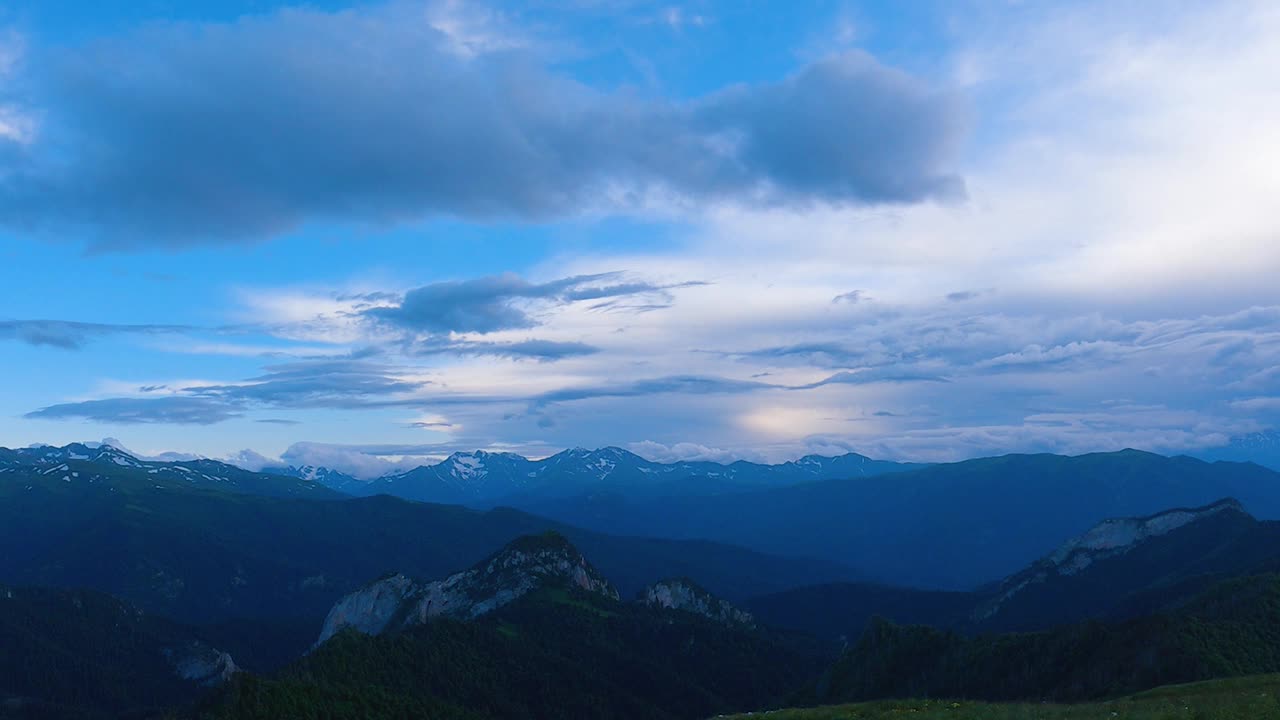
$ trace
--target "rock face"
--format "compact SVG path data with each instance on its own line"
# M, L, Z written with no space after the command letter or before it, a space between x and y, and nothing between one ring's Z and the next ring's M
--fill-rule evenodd
M1005 579L992 599L980 605L973 615L975 621L987 620L999 612L1008 601L1032 587L1059 578L1070 578L1080 574L1099 561L1126 554L1150 541L1197 522L1226 513L1235 513L1247 518L1248 514L1237 500L1228 498L1204 507L1189 509L1175 509L1140 518L1121 518L1104 520L1085 533L1066 542L1054 551L1026 569Z
M1176 509L1143 518L1126 518L1105 520L1082 535L1063 544L1043 561L1064 575L1072 575L1086 568L1097 560L1127 552L1138 544L1210 516L1223 512L1246 513L1240 503L1233 499L1226 499L1205 507L1193 509Z
M199 642L195 642L185 647L165 650L165 655L173 665L175 673L180 677L207 687L214 687L230 680L232 676L240 670L230 655Z
M752 615L713 595L689 580L681 578L661 581L650 586L643 591L640 598L641 603L649 606L690 612L727 625L746 626L754 626L755 622Z
M336 604L327 616L317 645L346 628L373 635L446 617L467 620L478 618L544 586L572 587L618 600L618 591L584 559L579 551L557 533L519 538L486 560L467 570L437 581L419 582L402 575L389 576L345 597Z

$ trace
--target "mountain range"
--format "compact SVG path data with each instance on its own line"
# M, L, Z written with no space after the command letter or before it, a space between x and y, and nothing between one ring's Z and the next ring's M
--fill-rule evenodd
M0 451L0 602L9 601L1 627L0 667L31 669L0 678L0 717L114 716L203 699L195 717L275 717L292 708L338 708L331 716L547 717L562 705L595 717L692 717L792 703L874 698L901 692L961 692L994 699L1089 698L1174 681L1280 668L1255 639L1279 636L1280 596L1266 580L1280 570L1280 522L1254 517L1276 517L1277 474L1255 465L1165 457L1132 451L1079 456L1019 455L921 467L899 467L849 456L774 466L691 464L661 471L618 450L572 451L539 462L511 456L438 464L465 487L489 487L507 503L550 508L560 520L479 499L464 507L380 495L352 496L321 483L362 482L313 468L259 474L213 461L146 462L108 445ZM1053 670L1078 650L1103 672L1055 680ZM40 681L40 673L69 678L82 692ZM885 582L885 576L928 579L915 586ZM1145 661L1154 647L1175 660ZM586 507L583 526L563 521ZM994 662L1004 651L1021 665Z
M920 467L916 464L879 461L854 453L833 457L812 455L780 464L770 465L739 461L727 464L704 461L654 462L616 446L590 450L576 447L536 461L511 453L479 451L454 453L440 462L362 482L347 474L312 466L265 467L262 471L320 482L336 490L355 495L387 494L414 500L486 506L505 504L518 506L525 497L568 497L603 493L640 497L663 497L671 495L712 496L729 492L785 486L820 480L865 477Z
M1084 700L1156 685L1239 673L1280 671L1280 657L1272 641L1280 636L1280 576L1268 573L1280 560L1275 524L1255 521L1231 498L1204 507L1169 510L1149 517L1107 519L1020 572L969 597L964 632L925 626L899 626L877 616L857 618L866 628L818 680L780 694L778 679L823 660L822 645L807 645L775 630L760 629L754 617L683 579L657 582L628 603L568 540L555 533L520 538L469 569L432 582L390 574L342 598L329 612L313 653L270 678L243 677L212 700L214 716L237 717L292 708L361 705L374 714L422 713L443 717L489 716L702 717L735 709L747 694L758 709L777 701L822 702L917 696ZM1154 593L1160 600L1133 617L1132 597ZM665 703L696 685L701 702L687 696L675 708ZM1022 632L992 634L1012 621ZM754 693L737 685L745 677L753 678ZM673 677L650 664L682 669ZM457 667L477 668L479 676L458 673Z
M387 496L350 498L319 487L318 497L298 497L293 490L316 487L308 481L242 471L222 475L193 473L132 461L111 449L87 456L74 445L64 452L5 453L0 479L0 581L16 585L93 589L133 602L144 610L187 623L218 629L214 637L248 667L268 667L314 641L314 629L337 598L390 569L428 578L466 567L518 536L558 529L588 552L616 586L630 594L663 577L692 576L714 591L736 600L766 590L858 577L854 570L834 563L769 555L713 542L616 536L580 529L511 509L482 510L408 501Z
M876 461L854 453L832 458L810 456L779 465L697 462L657 464L616 447L597 450L569 450L536 462L513 454L457 453L443 462L362 484L349 478L331 486L359 494L384 493L411 499L437 499L481 508L505 505L580 527L611 533L716 541L779 555L816 558L856 568L867 579L883 584L966 591L1020 569L1065 538L1084 532L1100 517L1141 516L1176 506L1198 506L1234 496L1259 517L1280 519L1280 473L1254 464L1164 456L1133 450L1077 456L1012 455L925 466ZM323 475L311 468L299 477Z
M440 463L366 482L321 467L281 468L255 474L214 460L147 464L106 445L95 450L76 446L0 452L0 459L39 460L46 480L76 479L58 468L69 462L87 462L116 471L129 465L156 479L249 494L324 499L385 494L409 500L452 503L480 509L510 507L574 527L608 534L716 542L775 556L806 558L854 571L864 580L889 585L967 591L1018 571L1066 538L1084 532L1100 517L1130 517L1156 513L1173 506L1195 507L1233 496L1258 517L1280 520L1280 473L1252 464L1164 456L1132 450L1076 456L1012 455L925 466L879 462L854 453L832 458L810 456L778 465L700 462L654 463L619 448L568 450L538 461L507 453L456 453Z
M80 443L74 443L61 447L42 445L18 449L0 448L0 474L19 474L42 483L61 482L70 484L93 483L109 483L129 471L134 479L151 480L159 487L177 487L234 492L275 497L291 497L325 499L340 498L342 494L310 479L299 478L284 482L279 476L248 471L230 464L206 459L179 461L153 461L141 460L111 445L101 444L92 446Z
M1197 507L1232 496L1260 518L1280 520L1280 474L1251 463L1213 462L1130 450L1077 456L1011 455L930 466L877 475L820 481L715 496L675 495L657 498L628 498L602 495L571 498L528 498L517 507L576 526L624 534L646 534L672 538L702 538L781 555L818 558L855 567L866 579L884 584L966 591L1020 570L1065 539L1083 533L1101 518L1143 516L1174 507Z

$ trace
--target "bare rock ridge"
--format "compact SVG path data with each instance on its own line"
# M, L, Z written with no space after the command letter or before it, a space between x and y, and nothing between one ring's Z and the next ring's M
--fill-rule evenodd
M1104 520L1083 534L1067 541L1051 553L1024 570L1002 581L995 597L979 606L972 619L981 621L994 615L1012 598L1028 588L1056 577L1070 577L1078 574L1099 561L1129 553L1146 542L1205 519L1231 512L1249 517L1241 503L1231 497L1199 508L1177 508L1140 518L1117 518Z
M550 532L541 535L520 537L472 568L435 581L420 582L399 574L387 576L345 597L336 604L325 620L317 646L347 627L371 635L429 622L436 618L476 619L544 586L566 586L618 600L619 593L561 534Z
M176 674L183 679L192 681L206 687L218 686L230 680L240 669L229 654L199 642L194 642L184 647L166 649L164 653L172 665Z
M661 581L648 587L641 593L640 602L648 606L690 612L723 624L752 627L755 625L754 617L749 613L738 608L727 601L713 595L686 577Z

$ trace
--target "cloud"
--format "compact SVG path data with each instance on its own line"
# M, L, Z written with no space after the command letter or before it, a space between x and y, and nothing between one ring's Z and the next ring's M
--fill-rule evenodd
M684 461L707 461L725 464L744 459L757 460L756 456L749 452L745 458L743 453L686 442L668 445L650 440L645 440L628 444L628 449L646 459L654 462L669 463Z
M876 383L908 383L925 382L948 383L948 379L940 375L916 371L908 367L883 366L836 373L816 382L789 388L797 390L809 390L831 385L862 385Z
M698 395L709 394L739 394L778 387L765 383L709 376L667 376L629 382L576 387L567 387L537 395L532 401L532 407L537 408L552 404L602 398L624 398L666 394Z
M182 388L182 393L202 398L216 399L233 404L250 403L274 407L302 408L311 407L358 407L373 400L412 393L426 386L426 381L408 379L395 373L395 368L365 361L322 360L304 361L268 366L266 373L235 384L213 385L195 385Z
M848 367L864 361L868 354L867 350L850 347L839 341L817 341L788 345L763 348L736 354L741 358L752 361L762 361L767 362L789 360L802 362L819 367Z
M177 462L190 461L202 459L200 455L182 452L163 452L152 454L145 454L137 452L127 447L118 439L111 437L107 437L97 444L110 446L122 451L131 456L140 460L162 462ZM96 443L84 443L92 448Z
M397 446L351 445L311 442L299 442L293 444L282 453L280 461L272 464L324 467L342 472L363 480L370 480L385 475L411 470L419 466L437 462L452 451L448 446L436 445L401 445Z
M684 283L664 285L635 281L618 281L622 274L614 272L568 277L543 283L531 283L513 274L507 274L435 283L407 291L399 304L369 308L361 311L362 315L396 328L428 334L469 333L484 334L502 330L527 329L539 324L522 301L541 301L560 304L646 294L664 294L669 290L701 283Z
M289 233L314 221L383 226L432 217L543 220L596 211L630 212L660 196L691 207L720 202L772 206L893 204L958 197L965 186L953 168L966 122L958 99L858 51L821 59L776 82L731 86L704 96L680 100L593 89L564 75L534 50L463 41L416 2L330 12L288 9L223 24L163 23L70 47L32 48L20 71L21 103L37 109L41 122L32 142L11 149L0 173L0 223L42 235L88 237L100 250L253 241Z
M89 342L106 336L123 334L148 335L179 333L191 330L191 327L176 325L146 325L108 324L55 320L0 320L0 340L14 340L37 346L48 346L71 350L80 349Z
M201 398L172 396L157 398L112 398L56 404L27 413L23 416L30 419L68 420L76 419L107 424L155 424L210 425L242 416L238 406L218 401Z
M243 449L226 457L224 461L250 471L257 472L264 468L278 466L284 464L280 459L268 457L250 449Z
M512 342L450 341L442 342L427 340L413 344L410 353L417 355L453 354L460 355L489 356L520 360L553 361L566 358L591 355L600 352L599 347L579 342L567 342L533 339Z
M197 424L208 425L242 417L249 411L267 408L304 409L328 408L351 409L422 406L426 400L417 394L429 382L405 376L402 368L355 360L313 360L268 366L265 373L237 383L217 384L147 385L139 390L167 393L157 397L115 397L56 404L27 413L24 417L43 419L80 419L105 423ZM259 422L286 424L294 421L268 418Z

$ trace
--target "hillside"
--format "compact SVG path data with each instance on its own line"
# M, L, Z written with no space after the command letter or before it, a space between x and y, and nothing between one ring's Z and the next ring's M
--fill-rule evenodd
M237 668L232 657L206 643L195 631L140 611L127 603L93 592L0 586L0 717L61 718L114 717L123 712L140 713L192 701L229 678Z
M1270 574L1235 579L1217 585L1181 607L1153 615L1112 623L1091 622L1061 626L1043 632L967 636L923 626L899 626L879 620L838 661L814 698L820 702L906 697L945 697L996 700L1075 702L1109 697L1162 685L1241 675L1280 672L1280 576Z
M1145 615L1186 601L1223 579L1280 570L1280 522L1255 520L1235 499L1225 499L1200 508L1172 509L1144 517L1105 519L1015 574L971 592L930 591L862 583L838 583L798 588L748 599L746 606L772 625L809 632L824 638L858 638L873 615L901 624L919 624L960 631L967 634L1042 629L1089 619L1116 620Z
M149 611L192 624L217 624L220 642L236 649L246 666L254 667L268 650L275 659L302 651L335 599L393 568L416 576L437 577L471 565L518 536L556 528L590 554L605 574L628 596L662 577L694 576L713 591L736 600L760 588L776 590L851 577L852 571L829 564L771 556L714 543L623 538L583 531L513 510L480 511L379 497L338 500L275 498L153 482L144 470L120 467L110 483L53 481L33 484L16 479L17 473L0 474L0 547L0 582L56 587L88 587L128 600ZM245 641L264 633L282 632L277 642L255 646Z
M1061 705L1041 703L1027 704L1001 704L940 699L928 700L895 700L810 708L772 711L767 716L772 720L897 720L908 717L918 720L1020 720L1027 717L1042 720L1169 720L1182 717L1192 717L1204 720L1253 720L1263 718L1280 717L1280 675L1253 676L1162 687L1107 702ZM731 720L745 720L759 713L725 716Z
M1068 457L1053 455L1014 455L973 460L875 476L807 483L781 488L704 498L672 496L656 500L601 497L527 503L522 508L579 526L626 534L642 533L677 538L703 538L779 554L821 558L855 567L877 582L901 586L969 590L1020 570L1058 546L1064 539L1082 534L1103 517L1141 517L1175 507L1199 507L1229 496L1237 499L1250 512L1263 519L1280 519L1280 474L1253 464L1209 463L1185 457L1165 457L1135 450Z
M1122 518L1103 521L1085 533L1070 540L1024 570L979 593L981 598L970 620L972 626L987 632L1029 630L1093 618L1119 619L1143 615L1186 600L1220 580L1268 569L1269 564L1280 559L1280 522L1260 522L1245 512L1238 502L1228 499L1199 508L1169 510L1142 518Z
M775 704L819 671L824 660L805 641L763 631L719 614L720 600L703 594L704 606L685 604L675 609L648 602L623 602L577 549L556 534L521 538L468 570L435 581L412 581L397 575L383 578L337 602L314 651L270 678L244 676L206 703L202 718L267 718L323 714L328 718L407 717L483 718L494 717L701 718L713 713Z

